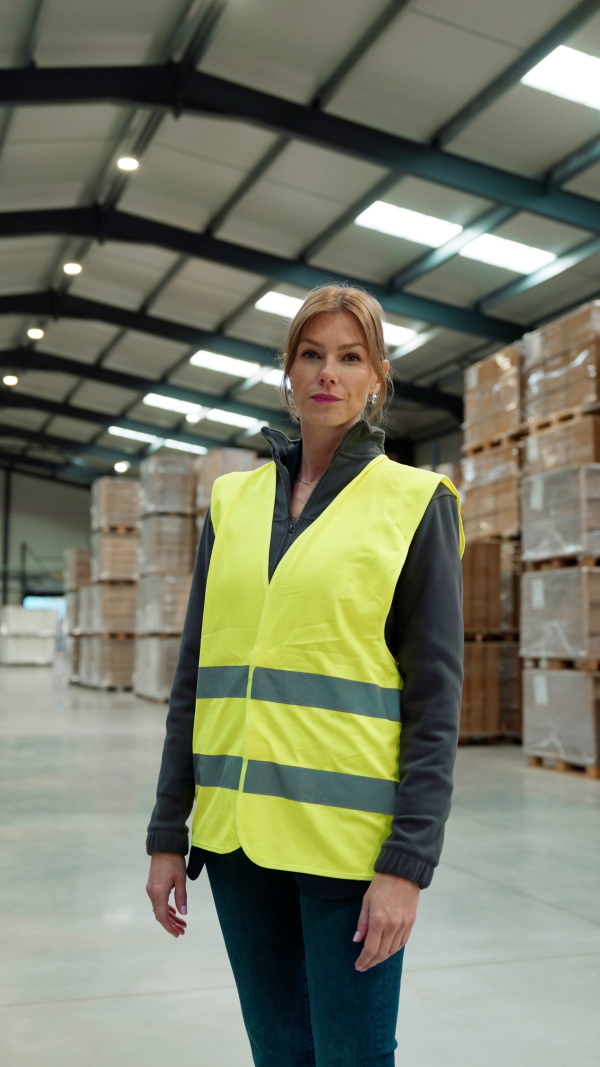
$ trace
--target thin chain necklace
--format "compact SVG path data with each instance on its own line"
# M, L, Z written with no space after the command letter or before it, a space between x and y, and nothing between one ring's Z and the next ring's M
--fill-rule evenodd
M299 481L303 484L307 485L312 486L316 485L319 479L311 483L304 480L297 476L297 481Z

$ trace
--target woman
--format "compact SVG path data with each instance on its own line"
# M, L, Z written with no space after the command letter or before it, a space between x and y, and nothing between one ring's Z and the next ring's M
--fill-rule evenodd
M289 328L284 359L284 399L301 424L301 440L293 443L278 431L264 429L274 460L252 472L228 475L216 481L199 551L169 715L156 803L146 846L152 857L147 890L158 921L176 938L185 932L187 819L196 798L188 875L193 878L206 866L256 1065L263 1067L386 1067L393 1064L403 951L415 920L420 889L429 885L440 854L450 803L462 684L461 570L462 532L456 490L444 477L387 460L383 432L370 424L384 404L389 377L380 304L361 290L328 285L310 293Z

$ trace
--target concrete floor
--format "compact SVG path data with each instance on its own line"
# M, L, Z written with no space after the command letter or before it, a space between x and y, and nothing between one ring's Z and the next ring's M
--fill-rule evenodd
M154 921L146 895L145 829L152 806L166 710L124 694L107 694L67 687L63 669L0 668L0 1063L8 1067L251 1067L251 1060L228 964L205 877L190 887L188 935L174 942ZM421 903L419 918L406 957L399 1026L398 1067L593 1067L598 1063L598 1011L600 988L600 782L527 769L518 747L460 749L455 800L442 865Z

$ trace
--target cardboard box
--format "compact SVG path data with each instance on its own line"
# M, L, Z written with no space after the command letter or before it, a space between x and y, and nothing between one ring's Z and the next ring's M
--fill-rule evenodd
M92 587L92 593L91 612L92 632L96 634L135 634L136 630L137 584L100 584Z
M190 593L192 574L184 575L148 575L141 578L138 587L138 595L136 631L139 635L160 634L169 634L178 635L182 634Z
M592 301L524 336L522 341L523 359L525 371L545 363L554 357L573 350L582 349L594 343L600 336L600 301Z
M463 604L465 633L487 633L500 632L501 627L500 616L501 605L500 590L500 557L501 545L497 542L467 542L462 562L463 574Z
M256 468L257 462L257 453L251 450L236 448L211 448L205 456L199 457L195 460L195 466L197 483L196 498L196 511L205 512L209 508L212 488L214 481L222 475L238 471L250 471Z
M521 350L519 345L515 344L475 364L465 372L465 404L464 445L468 448L518 430L522 420L521 411Z
M88 635L94 633L93 604L93 597L94 587L91 585L81 586L78 592L78 617L77 626L74 631L75 636Z
M592 463L600 461L600 416L590 414L582 418L570 419L544 430L531 434L524 439L522 464L523 476L529 476L547 471Z
M140 571L141 575L156 574L188 574L192 571L197 542L195 515L152 514L144 516L141 525L140 556Z
M141 511L144 516L157 513L169 513L191 515L195 512L195 464L193 456L180 453L171 453L160 451L143 461L140 466L141 488Z
M515 633L519 631L520 623L520 599L521 549L520 540L505 540L500 543L500 630L505 633Z
M502 642L486 641L466 641L464 648L464 682L460 726L460 738L464 740L489 737L500 737L499 673L500 649Z
M98 532L92 533L92 581L137 581L139 574L139 562L138 557L140 539L138 531L118 532Z
M32 609L19 605L5 605L0 608L0 636L27 636L45 638L56 638L58 630L58 613L52 609Z
M518 642L504 641L499 644L499 659L498 670L500 733L503 737L517 739L521 738L523 730L522 719L522 696L521 665Z
M65 591L73 591L78 589L83 585L89 584L91 580L91 549L69 548L64 551L64 585Z
M499 480L490 484L481 486L473 486L465 492L462 511L465 536L467 542L492 536L513 537L518 535L521 527L520 508L520 480L517 476Z
M600 464L591 464L546 472L522 479L522 560L527 561L573 557L600 556Z
M578 567L556 569L525 573L522 578L520 651L523 658L545 658L575 660L600 659L600 568Z
M113 477L106 476L97 479L92 483L91 498L91 530L106 529L116 527L137 528L140 517L140 481L131 478Z
M543 363L525 368L523 382L523 414L525 423L538 423L558 414L598 403L600 396L600 344L594 343L583 348L578 348L546 359Z
M168 701L177 665L181 640L179 636L164 637L152 636L143 636L138 638L136 645L136 656L134 682L134 688L137 695L154 700Z
M80 663L80 683L95 688L105 688L132 689L135 651L135 637L116 638L112 637L89 636L81 638Z
M521 472L521 451L518 445L508 444L485 450L466 457L462 461L462 483L463 493L468 494L470 489L489 485L509 479L518 478Z
M600 766L600 673L580 670L558 670L524 669L523 674L524 749L527 754L559 760L581 766Z

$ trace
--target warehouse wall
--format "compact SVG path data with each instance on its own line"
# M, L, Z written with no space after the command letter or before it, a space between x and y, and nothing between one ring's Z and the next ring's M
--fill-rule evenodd
M9 527L9 567L16 570L19 565L20 544L24 540L41 559L61 557L65 548L71 546L87 547L89 543L90 515L90 488L69 485L13 472L12 476L11 505ZM0 508L4 497L5 471L0 469ZM2 522L0 518L0 562L4 553ZM12 588L10 598L13 602L17 593L16 588Z
M414 451L414 462L416 466L430 465L434 467L440 463L458 463L461 457L460 450L463 438L462 431L458 431L433 439L416 443Z

